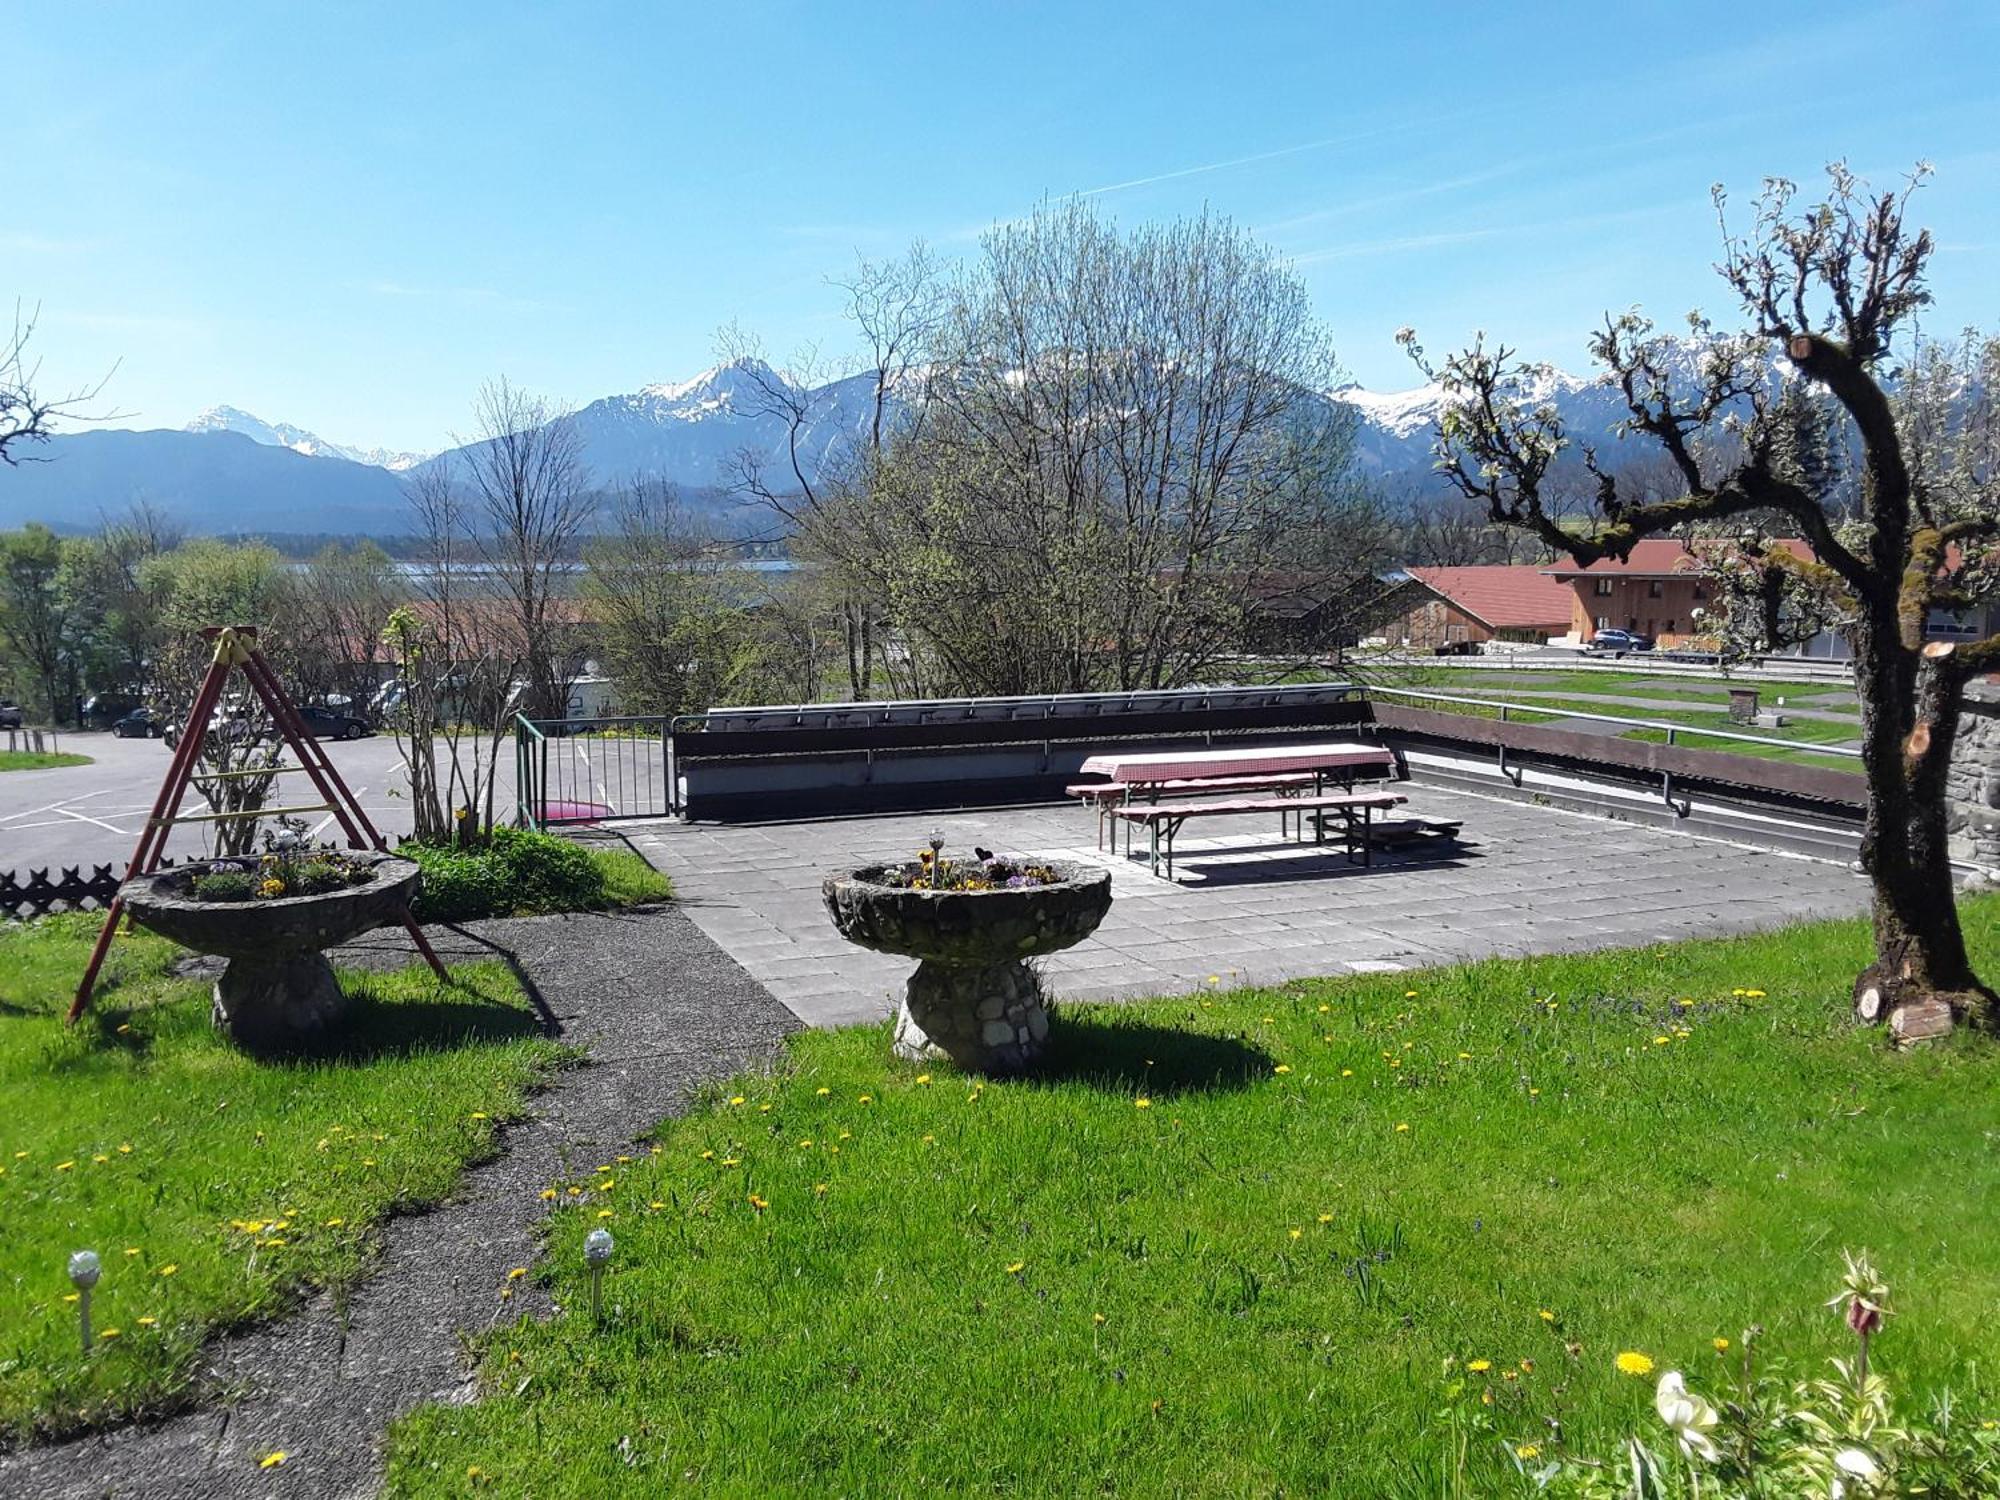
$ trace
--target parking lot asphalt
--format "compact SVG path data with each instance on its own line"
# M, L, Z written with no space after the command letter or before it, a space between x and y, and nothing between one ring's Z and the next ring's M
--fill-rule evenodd
M160 740L118 739L104 732L80 732L61 736L61 749L92 757L89 765L0 773L0 870L28 871L77 867L87 875L93 864L110 864L122 872L167 773L172 752ZM349 742L323 741L331 760L372 821L392 841L412 828L405 763L393 736L385 734ZM203 852L212 833L211 825L191 824L172 830L167 853L179 857ZM282 781L281 805L302 806L323 801L306 775L287 774ZM513 746L505 741L500 748L500 782L495 803L511 813L514 803ZM339 830L328 812L303 814L320 837L338 840ZM199 795L191 789L182 812L206 811Z

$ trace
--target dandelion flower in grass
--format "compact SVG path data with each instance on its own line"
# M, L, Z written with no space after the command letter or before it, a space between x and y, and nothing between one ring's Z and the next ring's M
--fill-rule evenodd
M288 1455L285 1450L275 1450L265 1455L259 1462L259 1469L271 1469L282 1465L287 1461Z
M828 1191L828 1184L824 1182L819 1182L814 1184L813 1190L816 1196L824 1196Z
M1717 1354L1725 1354L1730 1347L1730 1339L1718 1336L1711 1340L1712 1346Z
M1107 1321L1105 1315L1100 1312L1093 1313L1092 1320L1095 1325L1101 1326Z
M1353 1076L1353 1068L1344 1068L1340 1070L1340 1076L1344 1078Z
M1404 1122L1398 1122L1395 1127L1396 1133L1406 1133L1410 1130L1410 1126Z
M1140 1097L1134 1100L1134 1108L1142 1110L1149 1109L1153 1103L1149 1097Z
M100 1339L107 1340L112 1340L121 1336L121 1330L115 1326L106 1328L100 1331L99 1335Z
M1458 1059L1462 1061L1468 1060L1472 1060L1472 1054L1465 1051L1458 1052Z
M740 1159L732 1156L723 1158L720 1165L724 1167L734 1167L740 1164Z
M175 1275L180 1268L177 1263L169 1263L158 1270L157 1274L162 1277L169 1277Z
M925 1133L921 1138L922 1143L927 1144L935 1143L935 1135L930 1133Z
M1300 1239L1303 1234L1303 1230L1297 1227L1293 1227L1288 1232L1288 1238L1295 1241Z
M489 1118L488 1112L475 1111L470 1114L470 1119L477 1121L482 1121Z
M1472 1373L1483 1373L1491 1369L1491 1361L1483 1358L1468 1361L1465 1368Z
M1539 1457L1541 1450L1538 1445L1531 1443L1524 1443L1517 1446L1514 1451L1517 1457L1523 1460L1530 1460Z
M817 1097L826 1097L830 1096L831 1091L829 1087L823 1087L816 1088L815 1092Z
M1333 1215L1330 1213L1322 1213L1317 1216L1316 1222L1322 1225L1329 1224L1333 1221Z
M1418 992L1414 990L1406 990L1404 993L1404 999L1410 999L1417 998Z
M1666 1035L1657 1035L1652 1039L1653 1045L1660 1046L1664 1046L1670 1044L1671 1038Z
M152 1327L157 1325L157 1318L150 1315L144 1315L137 1318L135 1321L138 1326L147 1327Z
M513 1267L507 1273L507 1279L511 1281L523 1278L527 1273L527 1267Z
M1641 1377L1649 1374L1656 1368L1653 1359L1642 1352L1627 1350L1619 1353L1615 1358L1615 1367L1622 1373L1636 1377Z
M662 1201L658 1200L649 1201L648 1207L650 1211L655 1211L665 1210L666 1204Z
M566 1190L567 1196L581 1196L582 1188L576 1185L571 1185Z
M540 1191L539 1198L543 1201L551 1201L559 1197L557 1189L550 1187Z
M142 1253L140 1247L125 1247L124 1254L128 1257L134 1257Z
M705 1160L713 1160L716 1153L712 1150L703 1150L700 1154L700 1159Z
M746 1196L748 1203L757 1212L761 1213L769 1207L767 1200L753 1193Z
M1025 1261L1016 1261L1008 1264L1005 1269L1006 1274L1011 1275L1017 1275L1024 1270L1025 1265Z
M857 1096L857 1103L865 1105L874 1103L872 1094L864 1093Z
M1524 1358L1519 1361L1519 1368L1524 1373L1533 1373L1535 1367L1533 1359L1528 1358Z
M326 1219L323 1227L334 1228L342 1227L345 1222L344 1218L336 1216Z
M109 1162L110 1158L108 1154L99 1153L92 1156L93 1163L98 1164L105 1164Z
M614 1217L614 1210L608 1209L600 1209L597 1213L597 1218L601 1220L610 1219Z
M798 1143L799 1149L810 1149L814 1141L810 1138L802 1138Z
M731 1097L728 1101L729 1105L733 1107L740 1107L746 1102L744 1096L737 1095Z
M80 1293L63 1294L62 1300L66 1303L74 1303L79 1301Z
M1743 994L1745 998L1753 999L1766 998L1766 993L1764 990L1755 988L1744 989Z
M920 1086L928 1086L932 1081L932 1075L928 1073L924 1073L916 1076L914 1082Z
M1278 1063L1273 1070L1274 1074L1281 1075L1288 1074L1292 1072L1290 1065L1282 1063Z
M75 1165L74 1160L70 1160L59 1163L55 1166L54 1170L58 1172L65 1172L73 1169Z

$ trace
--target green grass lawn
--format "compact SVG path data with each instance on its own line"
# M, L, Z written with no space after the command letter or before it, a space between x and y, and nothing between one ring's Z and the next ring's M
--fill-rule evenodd
M92 756L63 752L0 751L0 772L60 768L92 764Z
M563 1315L490 1337L480 1404L422 1409L394 1429L389 1488L402 1495L607 1493L1436 1496L1528 1493L1514 1448L1610 1456L1631 1432L1658 1441L1652 1382L1618 1374L1614 1356L1635 1349L1713 1389L1724 1377L1711 1341L1761 1321L1767 1347L1811 1373L1846 1345L1829 1297L1845 1246L1871 1248L1898 1306L1875 1358L1906 1389L1955 1386L1964 1409L1996 1416L1992 1345L2000 1288L2000 1050L1975 1039L1899 1056L1845 1020L1848 984L1868 952L1863 926L1843 922L1642 951L1510 961L1063 1012L1048 1078L984 1085L891 1062L884 1026L797 1034L781 1071L721 1088L658 1132L659 1155L566 1182L543 1265ZM618 1237L603 1333L592 1333L579 1243L600 1224ZM1986 974L2000 972L2000 900L1967 902L1966 922Z
M1711 677L1664 678L1657 673L1603 669L1504 670L1439 666L1384 665L1365 666L1357 675L1385 685L1446 691L1470 690L1504 698L1509 690L1525 689L1558 693L1658 699L1671 704L1727 706L1729 689L1736 686L1757 688L1764 706L1775 707L1776 697L1808 701L1807 706L1841 712L1853 707L1853 686L1847 681L1773 681Z
M672 880L634 851L626 847L603 846L590 848L589 853L605 877L606 909L619 909L667 901L673 897Z
M96 931L96 916L0 925L0 1380L0 1441L52 1434L166 1407L184 1394L202 1341L221 1327L284 1312L307 1286L344 1287L368 1268L377 1227L388 1212L443 1197L467 1164L492 1153L495 1123L521 1111L526 1093L557 1061L510 972L496 963L454 969L460 987L444 990L422 969L342 979L358 996L351 1051L304 1063L256 1063L217 1038L209 1023L207 985L169 975L179 950L157 937L120 935L94 1007L74 1030L60 1021ZM70 1251L95 1248L105 1268L93 1301L98 1346L83 1359L65 1266Z

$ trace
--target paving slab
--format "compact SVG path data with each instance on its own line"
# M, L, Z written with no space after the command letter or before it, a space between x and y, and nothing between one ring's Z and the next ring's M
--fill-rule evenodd
M849 947L835 936L817 895L823 875L867 863L912 858L933 830L944 834L948 854L984 846L1009 855L1067 859L1111 870L1114 901L1104 924L1084 945L1041 961L1057 998L1089 1001L1188 992L1219 981L1241 983L1538 952L1564 952L1755 929L1808 918L1852 915L1866 909L1867 886L1843 866L1679 832L1411 782L1405 815L1464 822L1462 846L1378 854L1372 867L1353 865L1338 848L1281 840L1270 818L1214 818L1177 843L1174 882L1152 877L1143 858L1097 850L1094 816L1073 805L853 817L769 825L654 823L627 826L632 844L675 881L684 911L695 924L808 1025L837 1025L889 1015L914 962Z

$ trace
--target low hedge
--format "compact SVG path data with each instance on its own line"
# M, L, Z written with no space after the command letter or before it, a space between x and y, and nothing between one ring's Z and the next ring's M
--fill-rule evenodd
M498 828L483 847L464 848L405 842L399 851L419 863L424 875L414 914L423 922L456 922L482 917L596 909L664 898L671 892L663 878L650 882L632 880L623 865L637 858L624 851L593 851L564 838L529 830Z

